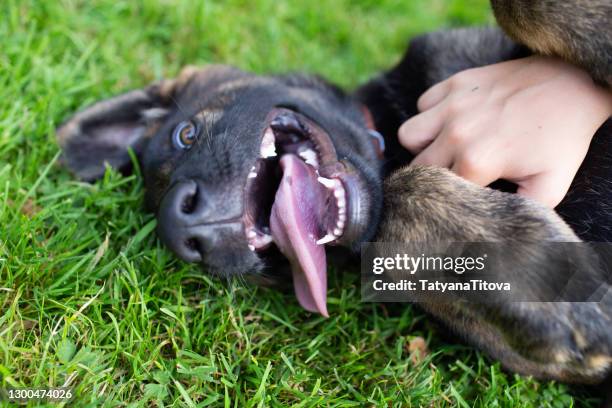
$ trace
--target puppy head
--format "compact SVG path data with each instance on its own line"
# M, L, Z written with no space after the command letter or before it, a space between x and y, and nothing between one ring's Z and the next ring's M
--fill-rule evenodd
M381 206L380 141L368 128L359 105L335 87L316 77L297 75L262 77L222 65L200 70L188 67L178 77L98 103L77 114L57 131L66 165L82 179L93 180L104 174L106 164L127 171L131 162L128 150L133 149L139 160L145 179L147 205L157 214L159 236L170 249L186 261L202 263L209 272L226 277L243 274L274 276L282 263L291 268L297 297L305 308L325 314L326 268L326 245L356 248L375 233Z

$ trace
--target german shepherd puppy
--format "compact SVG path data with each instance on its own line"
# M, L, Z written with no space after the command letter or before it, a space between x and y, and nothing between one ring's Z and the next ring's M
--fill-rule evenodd
M441 168L407 167L412 157L397 144L397 131L402 122L416 113L416 100L427 88L459 71L529 55L530 51L496 29L461 29L430 34L414 39L400 64L349 94L318 77L307 75L257 76L228 66L211 66L203 69L187 68L176 79L166 80L95 104L69 119L57 132L65 164L81 179L93 180L103 175L106 165L127 171L131 163L128 148L136 152L145 180L147 206L157 214L159 238L185 261L201 263L209 273L225 277L244 275L282 281L292 279L297 299L305 309L326 315L326 250L339 246L355 250L365 241L410 242L432 241L526 243L596 241L612 241L612 125L609 121L600 129L570 191L556 212L518 195L476 186ZM609 295L599 302L583 302L478 304L458 301L423 303L423 307L469 341L518 373L570 382L599 383L609 374L612 364L612 299L609 276L595 274L586 260L582 271L586 280L596 280ZM515 273L555 280L555 270L534 254Z

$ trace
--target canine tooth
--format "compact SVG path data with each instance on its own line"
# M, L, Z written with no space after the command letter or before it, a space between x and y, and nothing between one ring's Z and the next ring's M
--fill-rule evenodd
M334 196L337 198L343 197L344 195L344 191L340 188L336 188L338 189L334 189Z
M339 228L335 228L333 231L334 236L339 237L341 236L343 231Z
M251 244L249 244L248 247L251 251L255 251L255 246Z
M273 143L271 144L266 146L262 145L260 153L262 158L266 158L275 157L277 156L275 145Z
M252 171L248 174L248 178L250 178L248 179L255 178L257 177L257 173L256 173Z
M265 131L260 150L260 156L263 158L275 157L277 155L275 147L275 139L273 130L269 128Z
M346 206L346 201L344 197L344 196L337 198L337 204L338 208L342 208Z
M316 244L321 245L334 241L337 237L329 233L322 238L316 241Z
M317 155L316 157L316 152L311 149L305 149L298 152L299 156L308 164L314 167L318 167Z
M256 231L251 229L247 233L247 237L250 238L256 238L257 236L257 235Z
M261 153L261 157L264 158L276 157L277 155L274 144L266 147L262 146Z
M335 181L331 179L328 179L320 176L316 179L327 188L331 189L335 187Z

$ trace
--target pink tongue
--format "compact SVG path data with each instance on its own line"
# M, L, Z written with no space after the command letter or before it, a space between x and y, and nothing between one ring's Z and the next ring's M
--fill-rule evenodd
M328 317L326 302L327 279L326 274L326 257L323 245L317 245L315 241L321 237L320 221L325 204L324 188L318 183L316 174L313 169L296 156L291 154L285 154L280 160L283 176L276 194L271 214L270 225L273 238L275 243L282 253L289 259L292 269L295 293L299 302L305 309Z

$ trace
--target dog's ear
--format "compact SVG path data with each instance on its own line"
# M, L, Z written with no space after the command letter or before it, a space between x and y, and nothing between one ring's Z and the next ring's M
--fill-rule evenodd
M130 168L131 162L129 148L133 149L137 155L142 152L147 142L171 111L175 110L177 95L197 76L199 81L213 68L198 69L194 67L186 67L176 79L164 80L140 90L136 90L105 100L98 102L73 116L57 130L58 141L63 151L62 161L78 178L89 181L95 180L103 175L106 165L125 171Z

